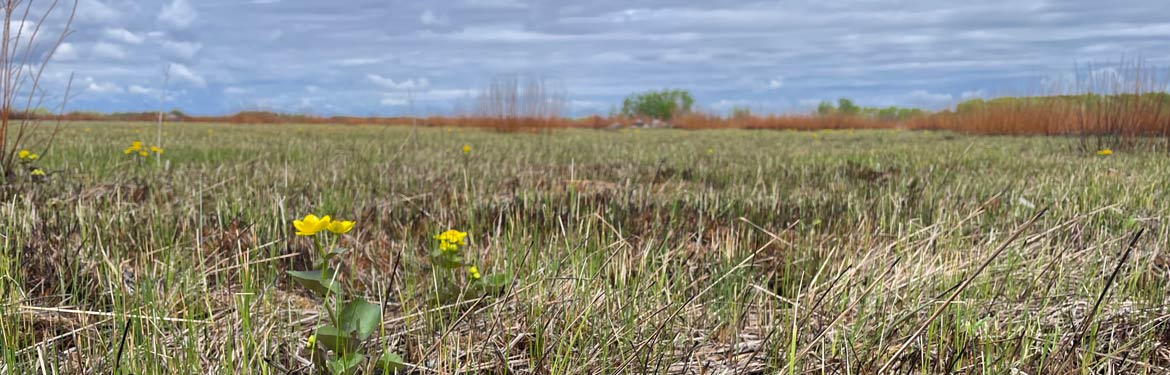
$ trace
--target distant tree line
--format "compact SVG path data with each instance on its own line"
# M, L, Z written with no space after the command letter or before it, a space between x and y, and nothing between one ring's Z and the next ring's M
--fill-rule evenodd
M817 108L817 114L821 116L841 115L846 116L858 116L886 120L906 120L915 117L927 114L925 111L915 108L907 108L894 106L884 107L862 107L854 104L852 100L845 98L839 98L835 106L832 102L826 101L821 102Z
M1156 93L1128 94L1089 94L1024 97L1002 97L991 99L973 99L961 102L956 107L956 112L960 114L1006 108L1016 108L1024 106L1066 106L1071 109L1091 111L1113 108L1123 108L1129 106L1153 106L1170 111L1170 93L1158 92Z

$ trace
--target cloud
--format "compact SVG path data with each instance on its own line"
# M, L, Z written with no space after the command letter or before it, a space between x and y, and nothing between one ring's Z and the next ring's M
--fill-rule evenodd
M170 41L164 41L161 46L168 56L183 60L191 60L203 47L202 43L192 42Z
M386 6L383 0L359 0L347 7L304 0L249 0L230 2L187 0L81 0L75 34L58 51L45 76L46 91L61 92L71 72L96 81L76 83L80 91L120 88L133 95L135 85L160 81L158 67L177 62L187 71L172 71L177 105L192 113L224 113L261 101L291 111L308 99L316 112L334 106L339 113L370 114L413 99L420 113L447 113L494 77L527 73L564 83L574 115L606 112L630 93L665 87L691 90L698 107L711 109L737 102L760 112L806 111L822 98L848 97L863 106L946 106L964 98L965 93L1028 94L1024 87L1046 87L1043 82L1069 87L1079 79L1119 77L1109 70L1121 56L1140 56L1155 70L1170 66L1170 9L1157 2L1134 0L1112 2L1024 0L797 1L793 2L680 0L561 2L521 0L461 0L393 3L398 11L386 16L372 11ZM103 95L83 95L69 105L80 110L131 111L153 108L147 101L122 99L112 91ZM43 21L48 30L60 29L61 16ZM1095 63L1072 74L1075 63Z
M108 39L128 44L143 44L144 38L124 28L107 28L103 30L103 36Z
M187 0L174 0L169 4L164 6L158 16L158 20L164 24L177 29L185 29L192 25L198 17L198 12L189 4Z
M169 74L174 78L191 84L197 87L202 88L207 86L207 82L202 76L191 71L186 65L179 63L171 63L169 67Z
M80 0L77 7L78 11L77 17L79 21L91 23L105 24L115 20L119 17L119 12L113 8L98 0Z
M378 58L365 58L358 57L354 58L349 58L337 60L332 61L331 64L342 67L350 67L375 64L383 62L385 60Z
M99 94L121 94L126 91L120 86L116 84L109 82L100 82L89 82L87 87L87 91Z
M115 44L104 42L99 42L94 45L92 51L95 56L105 58L120 60L125 59L127 55L126 51L120 46Z
M438 16L431 10L427 8L420 16L420 22L424 25L432 26L439 25L444 25L448 23L448 19L442 16Z
M369 74L365 77L371 82L382 87L394 90L416 90L428 88L430 84L428 78L409 79L402 81L396 81L390 78L375 74Z
M404 106L408 105L409 101L405 99L393 98L384 98L379 102L384 106Z
M891 105L918 106L930 108L935 108L948 105L953 104L954 100L953 95L944 93L935 93L925 90L913 90L908 94L906 99L894 103L890 103Z
M463 0L462 2L464 6L475 8L510 8L519 9L528 7L525 4L515 0Z
M72 43L62 42L57 48L53 55L53 60L63 62L74 61L79 58L79 54L76 47Z
M151 95L155 94L156 90L154 89L138 85L131 85L127 88L127 92L132 94L147 95Z

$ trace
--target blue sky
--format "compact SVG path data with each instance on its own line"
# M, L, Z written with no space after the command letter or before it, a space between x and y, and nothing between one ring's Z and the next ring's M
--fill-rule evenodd
M570 97L572 115L607 112L630 92L670 87L692 90L698 106L713 113L744 105L758 112L805 112L822 100L846 96L863 105L899 105L941 108L967 97L1027 93L1046 79L1070 75L1075 65L1141 58L1148 64L1166 66L1170 57L1170 7L1159 1L927 0L719 1L587 1L461 0L430 1L344 0L81 0L73 33L57 54L44 77L46 90L58 91L71 72L76 77L70 109L110 111L156 110L165 67L171 67L168 107L182 108L190 113L217 114L256 109L323 114L385 115L446 113L495 77L519 74L545 77L562 85ZM59 16L45 22L57 28Z

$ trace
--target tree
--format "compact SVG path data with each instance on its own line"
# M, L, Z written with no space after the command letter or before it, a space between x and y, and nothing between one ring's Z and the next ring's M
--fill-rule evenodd
M752 115L750 108L743 106L735 106L730 111L730 117L734 119L741 120L746 119L751 117Z
M823 101L818 104L817 113L822 116L826 116L834 114L836 110L835 106L829 101Z
M849 116L860 114L861 108L854 104L850 99L844 98L839 98L838 100L837 111L841 114Z
M653 90L630 95L623 102L621 111L623 115L635 117L639 116L662 120L670 120L674 116L689 113L695 101L688 91L676 89L658 90Z

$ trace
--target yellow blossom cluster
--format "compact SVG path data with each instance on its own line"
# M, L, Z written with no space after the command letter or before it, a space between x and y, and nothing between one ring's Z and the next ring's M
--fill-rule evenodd
M148 157L151 152L161 155L164 151L161 147L157 146L153 146L145 147L142 141L134 141L129 147L124 150L124 154L131 155L135 154L141 157Z
M435 236L433 238L440 241L439 249L445 252L453 252L458 251L460 247L466 246L465 240L468 233L455 230L448 230Z
M299 236L313 236L322 231L328 231L338 235L348 233L355 225L354 221L333 220L327 215L322 217L318 217L313 214L308 214L302 219L293 221L294 226L297 230L296 234Z
M30 162L39 159L39 155L30 151L26 149L19 151L18 156L20 160Z

